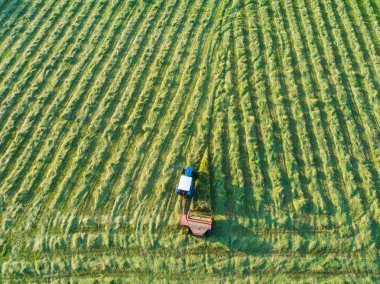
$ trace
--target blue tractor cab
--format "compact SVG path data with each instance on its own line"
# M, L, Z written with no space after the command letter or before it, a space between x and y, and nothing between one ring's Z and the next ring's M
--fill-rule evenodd
M195 173L192 167L187 167L182 170L182 173L176 190L177 194L182 194L186 193L189 197L192 197L194 193L194 187Z

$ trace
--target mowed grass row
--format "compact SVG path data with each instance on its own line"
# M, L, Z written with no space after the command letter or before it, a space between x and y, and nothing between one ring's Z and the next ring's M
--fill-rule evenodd
M75 110L74 106L81 106L77 103L79 103L79 98L74 94L71 98L70 102L72 107L69 109L74 110ZM63 111L62 117L67 119L65 120L71 120L66 118L68 118L68 114L67 110L63 110ZM87 81L87 86L89 86L89 81ZM85 94L85 90L83 90L82 94ZM56 126L62 126L62 124L60 124ZM20 177L24 177L24 175L20 175ZM17 175L16 175L12 177L17 177ZM66 114L63 112L66 111ZM102 38L100 37L99 37L100 39ZM34 193L33 190L32 193ZM37 180L40 181L42 180ZM104 27L106 27L105 25ZM67 84L66 86L68 86ZM76 87L78 87L77 85ZM68 106L70 107L70 105ZM100 14L100 11L99 12Z
M380 223L379 72L379 5L374 1L350 0L345 2L337 1L202 0L138 1L9 1L0 1L0 98L0 253L2 260L0 279L85 280L101 274L107 279L130 278L142 279L154 275L173 280L189 278L198 281L208 275L220 280L232 274L239 280L266 279L272 274L277 274L278 279L327 279L376 281L380 272L378 262ZM202 163L207 165L210 201L215 221L212 235L207 240L186 236L177 225L181 209L181 201L174 192L179 173L173 170L173 165L191 165L199 169Z
M50 115L42 122L50 122L55 128L50 132L46 131L47 139L43 140L45 144L41 148L37 148L34 152L39 154L38 161L42 162L38 165L42 168L34 167L34 171L38 171L40 175L38 179L34 179L34 184L32 183L37 189L43 189L42 194L38 196L39 191L40 190L31 190L35 194L31 197L38 197L35 202L33 208L36 209L35 214L38 215L41 203L45 206L48 205L46 201L47 195L51 190L49 183L56 182L60 167L59 168L59 163L56 162L57 167L52 169L46 166L46 159L49 161L57 157L53 154L60 148L60 142L65 132L66 128L71 121L66 118L62 124L54 124L54 119L52 122L52 117L57 120L61 116L64 110L60 108L55 104L48 115ZM81 54L80 51L84 51L86 55L82 58L83 60L79 61L80 66L87 66L96 46L92 46L94 48L84 49L81 46L87 42L83 40L87 37L81 37L81 40L77 41L68 56L70 57ZM69 75L67 83L55 89L59 94L61 90L65 94L71 94L71 91L75 89L77 81L83 73L83 69L73 69L73 73L67 74ZM61 103L75 111L79 111L78 97L74 100L72 96L58 96L65 99L57 102L57 103ZM100 17L88 17L92 19L87 27L83 32L83 35L88 35L94 29L95 19ZM65 155L61 152L58 157L60 162L64 161ZM78 109L72 108L73 105L77 105ZM36 216L32 217L34 213L31 217L32 221ZM42 181L42 186L39 185ZM45 128L47 131L49 128Z

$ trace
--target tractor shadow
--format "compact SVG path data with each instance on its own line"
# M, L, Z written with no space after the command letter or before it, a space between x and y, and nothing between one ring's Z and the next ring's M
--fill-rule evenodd
M215 195L212 184L212 178L207 171L203 171L200 169L197 175L197 181L193 198L187 198L185 208L186 213L194 208L196 211L205 212L212 212L215 214L212 226L212 230L207 235L204 240L213 246L218 247L222 247L232 253L237 252L249 255L258 255L273 253L273 248L272 244L253 232L253 228L247 224L247 227L238 222L236 218L230 218L228 211L228 204L222 208L215 205ZM241 212L237 214L244 219L250 219ZM240 188L233 190L247 191L247 189ZM254 193L247 192L250 197ZM198 237L190 236L193 238L200 238Z
M239 204L237 200L230 201L226 198L227 202L221 205L216 193L217 184L223 183L217 179L223 179L214 175L210 169L210 156L206 149L199 164L194 164L197 171L194 194L193 198L186 198L186 203L184 207L185 212L191 211L206 212L212 212L214 216L212 226L212 230L204 237L188 236L187 239L188 244L199 241L201 243L206 242L209 250L220 249L229 253L242 253L246 255L260 255L273 253L273 244L267 234L256 233L255 228L251 225L252 219L252 212L245 205L250 205L255 203L252 199L254 195L252 191L251 187L242 188L232 185L229 191L225 191L228 196L231 192L244 192L244 201L240 200L245 204ZM240 208L245 208L245 210L234 210L234 207ZM263 216L254 216L266 219L266 214ZM224 191L225 189L219 189Z
M225 248L232 252L239 252L250 255L259 255L271 253L273 250L272 244L266 241L252 231L252 228L243 226L243 225L229 218L221 220L218 218L213 220L212 229L205 237L201 237L191 236L191 238L202 239L209 243L214 243L214 244ZM193 199L186 199L185 211L189 212ZM208 211L200 210L200 212L206 212ZM197 199L199 203L201 200ZM220 213L216 215L220 216Z
M218 220L213 223L213 227L211 232L206 238L207 242L221 245L226 248L231 252L238 252L249 255L257 255L268 254L272 253L273 249L272 244L266 241L253 232L250 228L245 227L241 224L234 222L230 220Z

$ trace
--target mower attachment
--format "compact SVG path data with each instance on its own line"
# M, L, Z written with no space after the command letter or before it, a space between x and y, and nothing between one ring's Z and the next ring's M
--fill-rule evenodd
M180 225L185 226L187 226L193 235L198 236L203 236L209 231L211 231L212 225L212 214L210 213L201 212L197 211L188 211L187 215L183 212L181 216L180 223Z

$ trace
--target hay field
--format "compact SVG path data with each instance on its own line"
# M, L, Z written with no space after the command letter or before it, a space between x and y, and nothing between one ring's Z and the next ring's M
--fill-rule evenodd
M112 282L190 282L197 283L271 281L380 282L380 79L380 3L376 0L134 0L0 0L0 282ZM182 200L174 193L179 174L172 165L189 165L206 168L209 173L209 194L215 218L213 232L209 238L201 239L186 235L178 226Z

